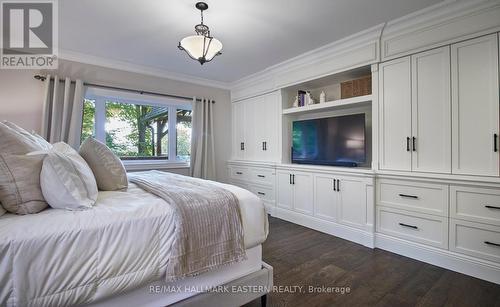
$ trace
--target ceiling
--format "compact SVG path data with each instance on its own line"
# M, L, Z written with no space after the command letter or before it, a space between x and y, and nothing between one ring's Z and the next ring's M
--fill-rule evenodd
M59 4L59 48L67 51L154 68L160 70L223 82L231 82L305 52L366 29L440 2L440 0L252 0L248 1L234 0L207 0L209 7L205 14L205 24L209 25L213 35L224 44L223 55L216 57L213 61L202 66L177 49L178 40L194 33L194 25L199 23L199 11L194 8L195 0L61 0Z

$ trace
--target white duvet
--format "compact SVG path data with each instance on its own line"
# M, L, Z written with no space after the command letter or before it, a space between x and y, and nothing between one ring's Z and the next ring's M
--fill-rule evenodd
M96 206L90 210L82 211L71 211L51 209L33 215L19 216L8 214L0 217L0 306L57 306L89 303L110 295L130 290L163 277L168 260L173 236L173 224L171 207L161 199L131 184L127 192L100 192ZM237 196L241 210L245 244L247 249L258 245L265 241L268 231L267 219L262 202L254 195L247 191L231 185L222 185Z

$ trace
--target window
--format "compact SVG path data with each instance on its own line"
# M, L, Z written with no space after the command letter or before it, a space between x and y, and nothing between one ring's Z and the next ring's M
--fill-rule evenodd
M82 129L82 141L91 136L107 144L109 148L123 160L133 163L146 160L150 162L154 160L162 162L188 163L190 159L191 131L191 125L192 113L191 104L180 101L123 92L89 88L84 101Z

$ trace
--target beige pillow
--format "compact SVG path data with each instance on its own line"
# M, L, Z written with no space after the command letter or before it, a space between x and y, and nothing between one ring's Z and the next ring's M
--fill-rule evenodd
M120 159L104 144L92 138L87 138L82 144L79 151L81 156L86 160L93 172L99 189L105 191L126 190L128 186L128 181L126 171Z
M44 157L43 155L32 155L34 156L24 155L0 154L0 200L4 209L12 213L21 214L28 214L40 212L48 206L43 196L40 185L40 173Z
M30 143L35 145L39 147L39 150L46 150L51 149L52 145L39 135L35 133L31 133L24 129L13 123L8 121L4 121L3 123L20 134L27 139L28 139Z
M48 151L44 160L40 176L41 189L44 197L47 202L51 207L55 208L71 210L78 210L91 208L95 204L98 194L98 188L92 171L84 159L78 153L66 143L60 142L53 145L52 149Z
M4 124L5 123L0 123L0 153L5 154L25 154L33 151L42 150L45 149L36 142L24 136L20 133Z

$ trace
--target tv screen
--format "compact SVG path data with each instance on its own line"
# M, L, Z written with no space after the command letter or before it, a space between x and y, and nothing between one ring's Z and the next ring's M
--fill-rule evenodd
M292 159L292 163L345 166L356 166L366 162L365 147L365 114L350 115L326 118L298 121L293 122Z

